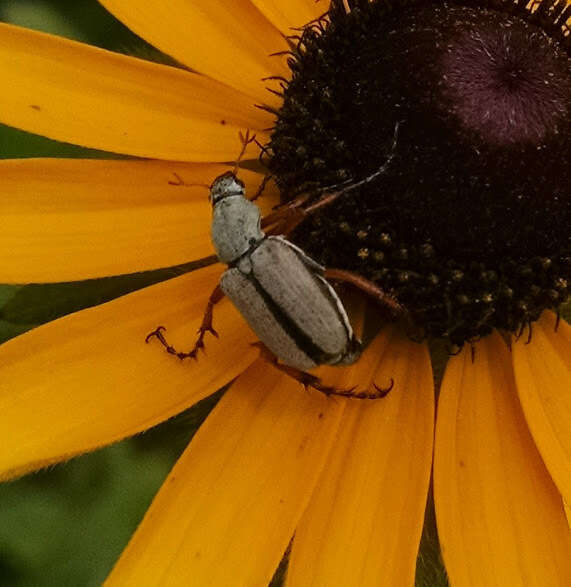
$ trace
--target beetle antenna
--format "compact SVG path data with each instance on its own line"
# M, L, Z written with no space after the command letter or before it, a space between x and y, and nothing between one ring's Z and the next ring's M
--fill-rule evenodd
M386 160L380 168L372 174L357 182L353 183L341 190L344 193L351 191L363 185L372 181L384 173L385 173L394 158L397 144L400 121L396 121L393 136L393 140L389 154Z
M234 175L237 174L238 168L243 156L244 156L247 147L250 143L254 142L256 138L256 134L250 135L250 131L251 130L247 129L245 135L240 131L238 133L242 146L241 150L236 160L233 172Z
M169 180L167 184L174 186L192 187L196 186L203 187L210 189L210 185L203 183L187 183L178 173L174 172L173 173L174 178L175 176L175 180Z
M395 154L398 136L398 131L400 124L398 120L395 125L392 145L387 159L379 169L370 175L359 181L351 183L351 180L332 186L320 189L318 193L327 193L311 205L306 206L303 211L306 215L314 212L318 209L330 203L339 197L360 187L372 181L381 175L386 172L392 161Z
M383 165L370 175L356 182L352 178L341 183L327 186L317 189L318 194L335 191L340 195L354 190L374 180L381 175L385 173L394 158L396 150L399 129L401 122L398 120L395 124L393 135L393 139L389 154Z

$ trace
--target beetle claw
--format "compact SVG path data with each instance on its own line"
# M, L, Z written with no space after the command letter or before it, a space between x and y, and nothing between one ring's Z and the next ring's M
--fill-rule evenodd
M214 337L219 338L219 335L217 331L211 326L206 326L202 327L202 325L198 330L198 332L202 338L206 332L210 332Z
M163 331L166 331L166 328L163 326L158 326L156 329L151 332L146 336L145 341L147 343L149 343L150 339L154 337L160 338L159 337Z
M346 389L339 389L333 386L323 384L319 378L311 374L301 371L300 374L300 381L303 385L305 389L312 388L328 396L337 396L349 398L366 399L373 399L373 397L369 397L369 394L363 393L355 393L357 386Z
M392 389L394 386L394 380L392 377L390 380L389 386L385 388L383 388L374 383L373 384L374 387L378 393L376 395L377 398L382 398L386 396Z
M156 337L168 353L175 356L182 361L183 359L190 358L197 360L197 352L199 348L202 348L204 353L204 344L202 340L203 336L200 336L192 350L188 352L177 351L173 346L168 343L163 333L167 329L163 326L160 326L146 336L145 341L147 343L154 337Z
M376 392L362 391L354 391L358 388L355 386L346 390L339 390L332 388L328 391L323 392L329 395L333 395L353 399L375 400L385 397L392 388L394 384L394 381L391 377L391 382L387 388L382 388L373 383Z

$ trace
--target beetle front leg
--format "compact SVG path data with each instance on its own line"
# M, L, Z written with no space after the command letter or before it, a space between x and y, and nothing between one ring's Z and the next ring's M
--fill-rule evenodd
M283 234L288 235L306 218L320 209L332 203L339 197L344 194L346 190L337 191L323 194L321 197L311 204L305 205L311 197L310 194L301 195L263 218L261 224L262 229L274 225L273 227L266 231L269 234Z
M282 234L289 234L306 218L307 213L303 207L309 196L304 195L284 205L262 218L261 223L261 229L270 228L264 232L271 235Z
M216 337L219 335L213 327L213 311L214 305L220 301L225 295L218 284L212 292L208 300L204 313L202 322L198 330L198 338L193 348L188 352L184 352L178 351L166 341L163 332L166 330L164 326L160 326L146 336L145 341L147 344L151 338L156 337L165 348L169 354L175 355L180 359L191 358L196 359L199 348L204 351L204 335L209 332Z
M261 182L256 191L249 199L252 202L256 200L261 196L267 185L269 181L273 178L273 174L269 174L265 175Z
M338 389L332 386L324 385L319 377L297 368L280 363L278 358L261 342L257 342L252 345L259 348L261 358L271 363L274 367L302 384L306 390L312 388L328 396L336 396L354 399L379 399L385 397L392 388L395 381L391 378L388 388L382 388L374 384L375 392L361 392L355 391L357 386L347 389Z

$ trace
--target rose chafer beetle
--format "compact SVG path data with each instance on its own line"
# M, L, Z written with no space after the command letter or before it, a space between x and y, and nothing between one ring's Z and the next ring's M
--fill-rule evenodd
M260 208L246 197L244 184L232 170L217 177L210 187L210 200L214 210L211 231L212 241L219 260L229 266L209 299L197 340L192 350L188 352L177 351L165 340L162 325L147 336L147 341L156 336L168 352L180 358L197 358L198 349L204 349L204 335L208 332L218 336L212 325L213 306L226 295L230 299L259 338L263 356L276 366L304 384L315 388L329 395L370 399L382 397L392 388L392 380L387 388L376 387L375 392L358 392L353 389L340 390L321 384L320 379L304 371L320 365L347 365L355 362L361 354L362 345L353 332L345 309L338 295L326 278L350 282L381 299L396 315L400 309L397 302L358 276L339 270L327 270L283 236L266 235L263 231ZM267 223L273 224L282 217L292 219L296 225L309 211L298 202L286 210L269 216ZM332 194L317 201L329 203ZM249 140L246 135L244 147Z

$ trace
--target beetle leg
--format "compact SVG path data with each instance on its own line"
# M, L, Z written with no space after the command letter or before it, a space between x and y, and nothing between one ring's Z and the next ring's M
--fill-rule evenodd
M376 391L374 392L356 392L352 390L356 388L345 391L335 391L330 393L324 392L328 395L333 395L350 398L357 399L379 399L383 398L390 392L394 385L394 379L391 377L389 385L385 388L378 386L375 382L373 385Z
M374 283L370 281L358 274L349 271L338 269L325 269L324 278L334 281L348 283L360 289L379 303L387 312L391 319L395 320L405 315L407 310L392 296L384 291Z
M323 384L319 377L297 368L280 363L277 357L261 342L256 342L252 345L259 348L261 358L271 363L274 367L302 384L306 390L312 388L323 393L327 396L337 396L356 399L379 399L385 397L392 388L395 381L391 378L390 385L386 388L382 388L374 384L376 392L361 392L355 391L357 386L347 389L338 389L334 387Z
M293 231L297 225L303 221L307 214L306 210L302 207L309 197L304 195L286 204L281 206L277 209L264 217L261 221L261 228L263 229L273 225L278 225L267 231L269 234L287 234Z
M180 176L180 175L175 172L171 173L175 178L175 180L169 180L168 183L169 185L178 186L184 186L186 185L184 181Z
M321 208L330 204L340 196L344 194L346 190L341 190L327 193L313 203L306 206L303 205L311 198L308 194L302 195L281 207L263 218L260 227L265 228L272 225L276 225L268 231L268 234L283 234L288 235L308 216Z
M160 326L146 336L145 341L147 344L151 338L156 337L165 348L169 354L175 355L180 359L191 358L196 359L199 348L204 352L204 335L208 332L218 338L218 334L212 325L213 319L213 306L217 303L224 297L224 293L218 284L209 297L206 308L204 313L202 322L198 330L198 337L194 346L190 351L186 352L177 351L173 346L169 344L165 338L163 332L167 329L163 326Z
M268 174L264 176L264 177L253 196L249 198L250 201L254 201L258 199L262 194L268 182L273 178L273 174Z
M209 332L218 339L218 332L212 327L213 317L213 309L215 304L222 300L225 294L224 293L219 285L217 285L212 292L207 303L202 322L198 330L199 335L193 351L196 352L200 347L204 352L204 346L203 339L206 333Z
M337 192L329 193L325 195L312 204L304 207L310 195L302 195L288 203L280 206L278 209L262 218L261 225L262 229L272 225L277 225L265 232L272 235L281 234L288 235L308 216L324 206L328 205L345 192L342 190Z

